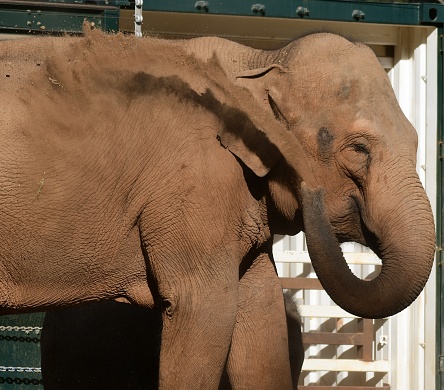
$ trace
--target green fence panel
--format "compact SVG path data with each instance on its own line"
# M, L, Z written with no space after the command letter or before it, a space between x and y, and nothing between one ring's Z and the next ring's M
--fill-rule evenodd
M232 0L219 1L171 0L144 0L142 9L152 11L218 14L244 16L309 19L313 20L322 20L365 23L372 23L406 25L439 24L444 23L444 8L442 4L426 3L392 3L353 1L303 0L292 0L270 1L261 2Z
M0 0L0 32L3 30L9 32L13 31L34 32L56 32L81 33L83 28L84 21L88 21L94 24L95 27L100 28L106 31L118 31L120 11L118 7L83 4L44 2L20 1Z
M43 389L40 359L40 336L45 313L43 313L2 316L0 318L0 389L29 389L30 387L34 389Z

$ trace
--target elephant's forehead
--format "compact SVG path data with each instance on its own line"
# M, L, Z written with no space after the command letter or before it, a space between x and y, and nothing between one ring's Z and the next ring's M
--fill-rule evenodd
M371 117L387 112L387 118L397 116L399 109L394 92L383 69L377 69L372 73L372 69L364 68L360 70L351 66L349 70L337 69L330 65L304 78L294 89L297 95L294 101L303 106L306 111L329 113L334 116L341 115L350 120L359 115L365 115Z
M301 43L299 47L292 51L293 61L290 61L290 67L292 72L299 81L317 82L319 86L332 90L340 88L342 93L346 93L352 89L354 83L357 86L365 84L367 88L377 87L379 83L375 85L374 82L386 77L385 72L371 49L361 44L355 44L348 41L343 38L329 34L317 34L308 41L310 42Z
M326 33L321 33L319 34L312 34L295 41L291 44L293 47L288 52L297 57L306 58L310 58L320 60L324 60L334 65L338 64L342 61L362 59L364 64L369 57L375 57L373 52L367 45L352 42L338 35Z
M292 79L291 86L292 90L287 92L295 113L294 117L300 119L294 123L316 129L327 128L333 131L338 131L345 136L349 131L353 134L365 134L389 142L404 143L415 146L416 132L402 113L387 75L372 50L363 45L351 43L343 38L329 34L320 34L309 38L308 44L301 45L302 49L293 51L295 61L291 69Z

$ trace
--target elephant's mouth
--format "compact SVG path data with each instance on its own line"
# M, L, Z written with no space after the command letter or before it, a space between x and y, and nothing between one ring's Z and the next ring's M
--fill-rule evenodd
M360 200L355 196L350 196L349 211L353 217L348 225L352 227L345 231L339 231L339 229L335 229L333 222L332 224L334 232L339 243L354 242L371 249L381 260L382 256L380 241L377 234L370 230L366 223L362 211L361 213L362 207Z
M365 222L365 218L362 212L362 204L359 198L352 194L348 199L346 210L347 210L346 215L339 218L340 223L333 221L331 222L334 232L339 243L350 242L355 242L367 247L368 247L374 251L377 251L379 241L375 233L370 230Z

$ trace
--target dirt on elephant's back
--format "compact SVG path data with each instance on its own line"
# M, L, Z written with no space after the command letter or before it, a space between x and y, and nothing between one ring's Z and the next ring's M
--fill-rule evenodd
M191 75L196 61L183 51L180 44L156 39L137 39L132 36L116 35L107 35L97 30L85 31L85 37L37 37L26 39L0 42L0 59L1 79L0 110L4 123L9 124L31 108L32 115L59 116L62 111L67 116L69 110L64 110L64 105L76 105L80 111L92 106L100 106L118 110L122 104L126 104L128 99L124 88L125 78L141 72L146 72L156 76L168 76L177 74L179 69L189 69Z

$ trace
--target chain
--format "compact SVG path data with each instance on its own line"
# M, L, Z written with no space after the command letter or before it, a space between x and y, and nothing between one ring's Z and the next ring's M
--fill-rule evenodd
M39 385L43 385L43 381L41 379L33 378L32 379L28 378L22 378L2 377L0 375L0 384L6 383L10 385L16 385L14 384L21 385L32 385L36 386Z
M14 332L24 332L27 334L34 332L37 334L39 334L42 329L42 327L34 327L16 326L0 326L0 333L1 331Z
M20 373L24 372L29 373L41 373L41 368L39 367L22 367L4 366L0 366L0 372L16 372Z
M20 378L4 377L0 376L0 384L6 383L11 385L15 384L20 385L38 385L42 384L42 380L37 378ZM0 372L17 373L24 373L41 374L41 367L24 367L4 366L0 366ZM0 326L0 332L24 332L29 335L31 332L35 332L35 334L40 334L42 327L11 326ZM24 341L30 341L37 342L40 341L36 338L31 339L30 337L26 337ZM10 336L3 337L6 339L10 338ZM19 337L18 340L21 341L22 337Z

